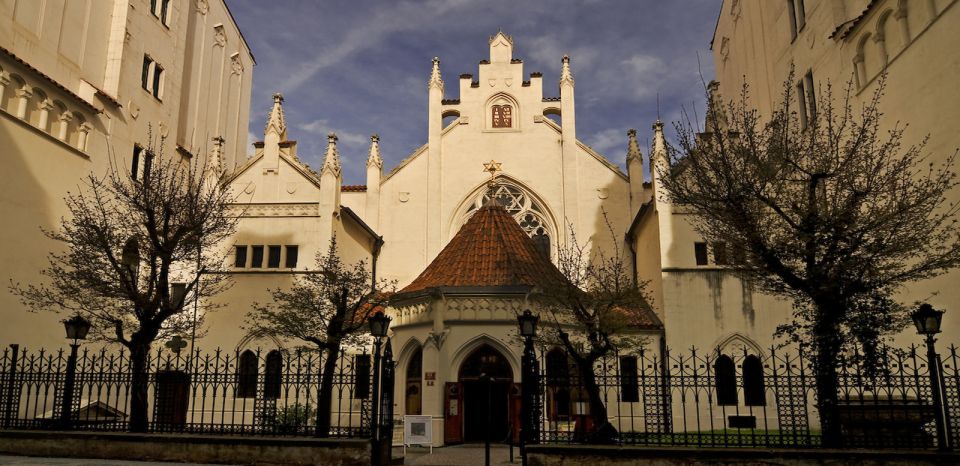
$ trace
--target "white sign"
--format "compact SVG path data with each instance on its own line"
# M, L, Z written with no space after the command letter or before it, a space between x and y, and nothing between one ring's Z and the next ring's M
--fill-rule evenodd
M432 417L428 415L404 415L404 445L417 445L432 446Z

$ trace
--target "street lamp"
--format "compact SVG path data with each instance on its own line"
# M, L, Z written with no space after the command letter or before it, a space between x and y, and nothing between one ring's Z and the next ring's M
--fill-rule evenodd
M75 382L77 361L78 355L79 341L85 339L92 324L87 320L78 314L68 319L63 321L67 338L74 341L70 344L71 350L70 355L68 359L65 377L60 422L63 428L70 428L72 418L73 396Z
M924 336L927 347L927 359L929 371L931 394L935 415L938 449L943 450L949 450L948 437L946 430L946 423L943 402L945 396L942 390L941 369L940 359L935 349L935 335L940 332L941 324L944 310L937 310L927 303L923 303L910 315L919 334Z
M521 411L522 425L520 435L520 444L522 463L526 466L527 458L525 446L538 442L538 425L540 418L538 398L539 386L539 377L533 339L536 334L536 328L540 317L534 314L527 308L522 314L517 316L520 335L524 338L524 350L521 362Z
M391 318L382 312L376 312L368 318L370 334L374 337L374 364L373 387L374 401L372 404L371 417L372 433L371 437L373 454L377 457L373 458L372 464L380 464L380 443L379 432L380 428L379 409L379 403L382 396L380 384L381 368L381 350L382 340L387 334Z

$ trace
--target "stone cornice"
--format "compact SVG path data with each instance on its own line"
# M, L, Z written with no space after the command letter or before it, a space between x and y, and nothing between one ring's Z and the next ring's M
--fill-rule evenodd
M319 216L319 203L269 203L257 204L234 204L230 205L229 209L232 214L243 218L258 217L315 217Z

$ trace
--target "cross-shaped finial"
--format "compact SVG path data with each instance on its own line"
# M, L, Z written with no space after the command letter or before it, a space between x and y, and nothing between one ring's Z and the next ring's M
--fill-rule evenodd
M165 346L175 353L175 354L179 355L180 351L187 346L187 342L178 335L174 335L170 340L165 343Z

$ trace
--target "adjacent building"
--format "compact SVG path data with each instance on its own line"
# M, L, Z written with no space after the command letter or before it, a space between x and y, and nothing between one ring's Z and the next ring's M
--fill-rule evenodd
M253 56L223 0L65 0L53 1L13 0L0 3L0 146L4 147L0 170L7 178L0 188L0 214L6 221L0 232L0 279L28 283L40 281L39 271L47 264L47 253L59 246L42 235L41 228L54 228L66 210L62 199L68 191L76 192L87 173L104 174L113 164L134 178L140 176L160 138L165 138L165 157L207 157L224 172L245 159L252 78ZM0 341L57 347L63 342L57 315L50 313L29 314L4 286L0 294L5 324L0 330Z

